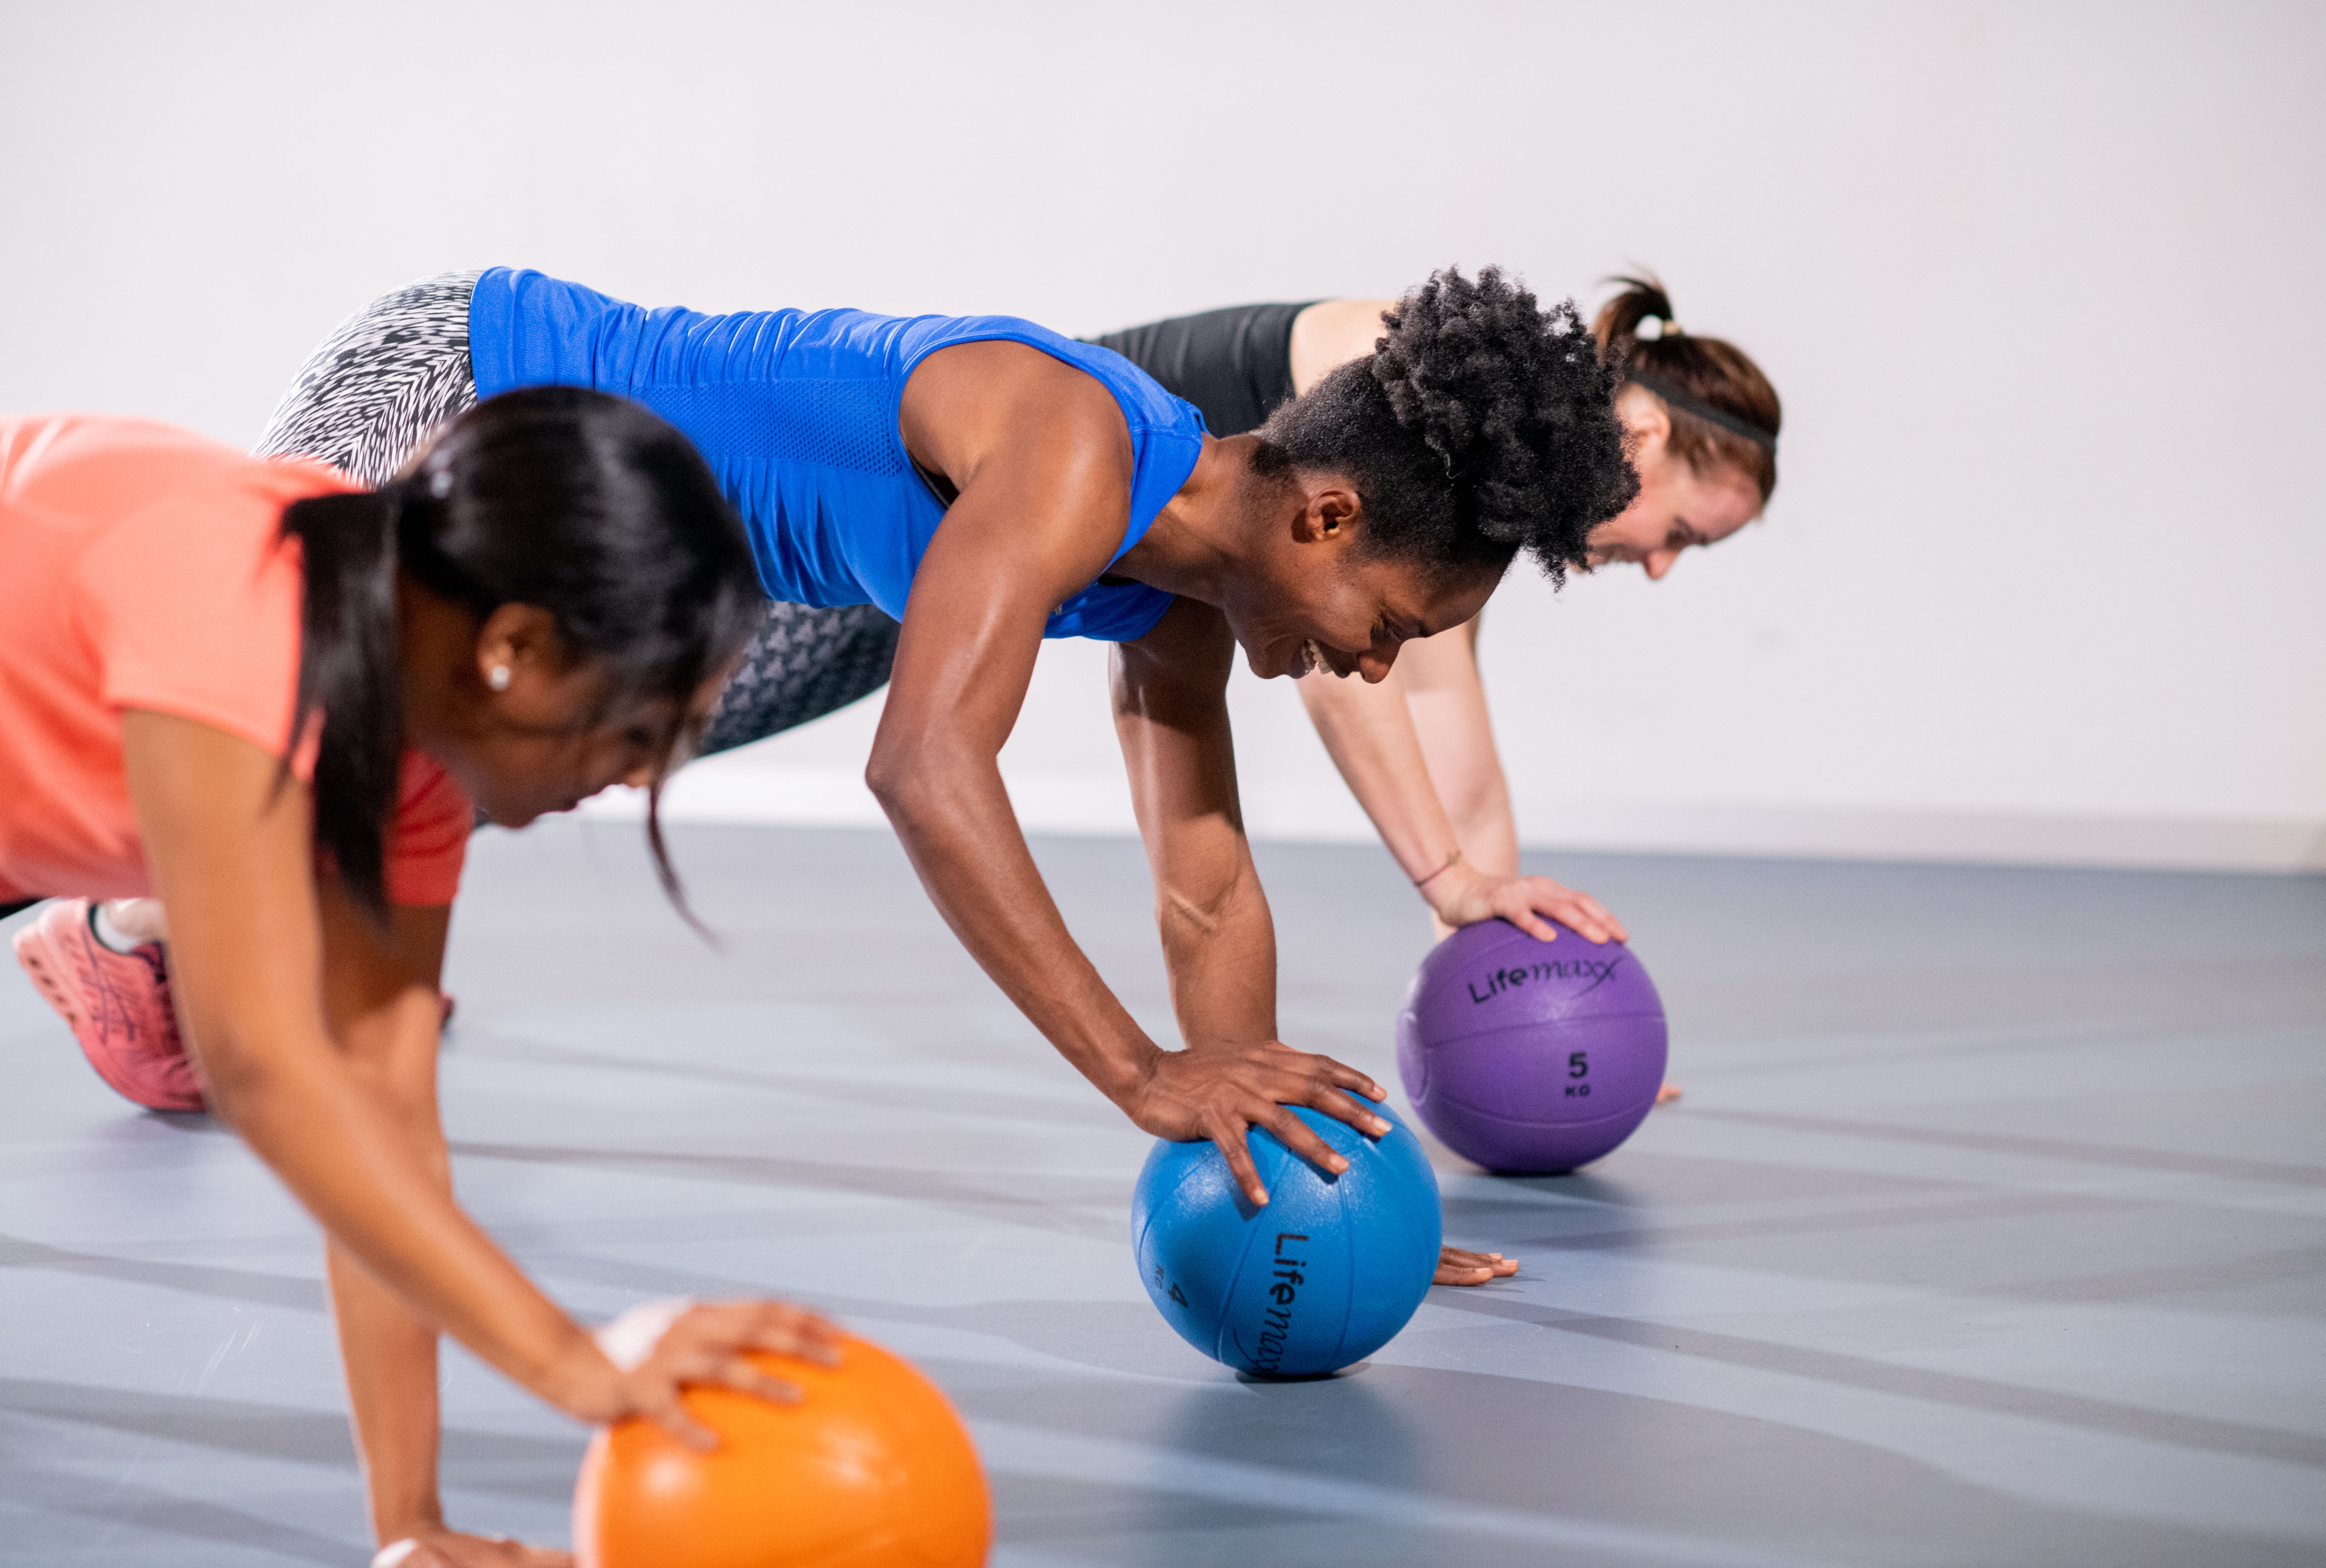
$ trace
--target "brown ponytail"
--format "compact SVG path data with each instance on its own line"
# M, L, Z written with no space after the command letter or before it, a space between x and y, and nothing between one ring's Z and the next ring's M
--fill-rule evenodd
M1672 424L1668 450L1699 472L1728 466L1754 479L1764 504L1776 485L1775 439L1782 424L1782 405L1773 387L1750 357L1727 341L1679 331L1664 286L1651 274L1643 277L1619 276L1606 280L1623 288L1599 310L1592 327L1603 358L1624 380L1637 382L1663 404ZM1640 324L1651 319L1665 323L1663 335L1651 339L1638 337Z

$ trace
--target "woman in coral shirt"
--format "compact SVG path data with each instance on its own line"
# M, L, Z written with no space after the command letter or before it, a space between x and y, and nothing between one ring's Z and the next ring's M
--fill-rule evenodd
M441 959L472 811L514 827L619 782L654 784L683 753L757 622L760 596L746 542L712 476L684 438L647 410L589 390L537 389L491 400L456 422L405 478L364 492L320 466L259 461L167 427L83 415L0 420L0 908L41 897L159 896L176 919L168 959L191 1060L213 1108L280 1176L327 1231L327 1273L379 1538L413 1541L408 1565L551 1562L522 1546L451 1532L404 1427L433 1421L439 1328L541 1397L586 1422L644 1414L702 1442L676 1401L681 1379L785 1395L740 1355L753 1347L829 1359L833 1331L799 1310L763 1301L693 1308L628 1371L526 1278L454 1202L434 1095ZM119 959L81 901L51 907L23 946L51 998L113 996L102 966ZM167 1021L114 1018L109 1077L154 1072L127 1025Z

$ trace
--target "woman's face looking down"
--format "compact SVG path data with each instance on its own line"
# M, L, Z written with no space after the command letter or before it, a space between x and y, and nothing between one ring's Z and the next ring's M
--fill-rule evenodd
M1402 644L1458 626L1479 612L1501 579L1499 569L1444 570L1365 548L1363 504L1351 486L1337 478L1303 478L1298 513L1277 518L1227 585L1220 607L1255 676L1300 676L1315 669L1376 682L1386 677Z
M1651 580L1662 579L1687 548L1717 543L1761 515L1763 504L1755 482L1742 470L1725 465L1703 473L1668 450L1670 422L1660 402L1638 387L1626 387L1619 399L1619 414L1635 443L1632 460L1640 478L1639 493L1624 512L1594 530L1589 539L1593 567L1619 562L1639 564Z
M545 609L505 604L481 624L439 598L406 591L405 601L407 742L440 761L485 816L499 826L522 827L546 813L567 811L615 784L647 786L669 762L673 729L684 738L697 735L716 700L726 673L702 683L684 705L670 698L609 699L612 675L600 662L569 657Z

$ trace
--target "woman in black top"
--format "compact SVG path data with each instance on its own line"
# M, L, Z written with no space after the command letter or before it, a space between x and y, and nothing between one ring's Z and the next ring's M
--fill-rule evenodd
M1494 747L1476 658L1478 619L1406 646L1388 679L1374 686L1312 673L1298 683L1322 739L1390 849L1430 906L1437 933L1498 915L1547 939L1550 914L1594 942L1625 938L1624 927L1594 898L1546 878L1518 876L1518 842L1506 781ZM1747 356L1725 341L1682 333L1665 290L1653 278L1627 279L1593 322L1603 357L1623 367L1616 407L1631 438L1642 488L1631 507L1591 534L1593 565L1632 562L1660 580L1686 549L1717 543L1758 517L1775 482L1774 451L1782 409L1772 387ZM1248 305L1162 320L1096 338L1201 409L1214 435L1242 432L1344 362L1372 353L1396 301L1358 300Z

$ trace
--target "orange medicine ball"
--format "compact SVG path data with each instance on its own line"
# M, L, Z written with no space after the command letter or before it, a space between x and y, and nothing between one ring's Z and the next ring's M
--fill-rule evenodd
M976 1568L986 1561L991 1532L991 1501L969 1434L945 1396L908 1363L877 1346L851 1336L842 1341L839 1368L755 1354L764 1369L801 1387L804 1399L785 1406L723 1388L693 1387L684 1396L693 1416L719 1434L718 1451L698 1454L646 1419L631 1419L597 1434L583 1462L575 1495L574 1543L581 1568Z

